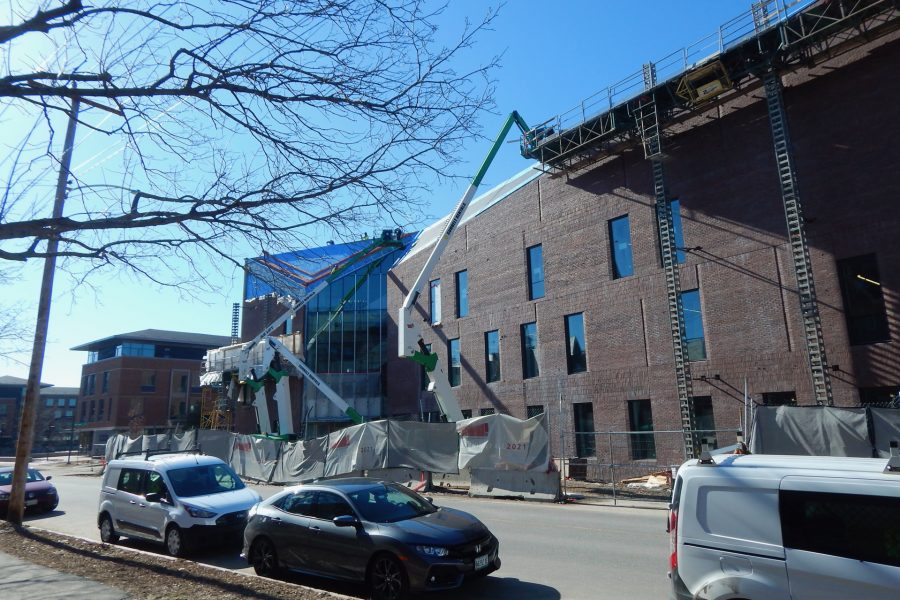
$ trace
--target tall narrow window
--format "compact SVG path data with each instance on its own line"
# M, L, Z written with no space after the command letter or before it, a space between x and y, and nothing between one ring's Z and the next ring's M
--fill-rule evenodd
M109 391L109 377L110 373L108 371L103 372L102 376L101 393L105 393Z
M544 271L542 253L542 245L538 245L532 246L527 249L528 287L528 296L529 300L543 298L545 293L544 286Z
M455 387L460 385L461 377L461 367L460 342L458 338L448 340L449 369L448 376L450 385Z
M463 317L468 316L469 312L468 287L468 275L466 270L455 273L456 283L456 317Z
M631 442L632 458L635 460L652 459L656 458L655 442L653 434L653 423L650 399L646 400L632 400L628 402L629 420L629 427L632 432L651 432L649 433L631 433Z
M707 360L707 355L705 345L705 340L701 308L699 290L684 290L681 295L684 316L686 347L689 361Z
M593 413L593 405L589 402L584 403L573 403L576 450L576 455L580 457L596 456Z
M521 325L522 355L522 363L523 379L537 377L539 374L538 354L537 349L538 344L536 323L532 322Z
M441 284L440 279L430 281L430 314L431 324L439 324L441 321Z
M890 337L876 255L870 254L837 261L838 272L844 305L844 312L848 330L850 345L861 345L889 341Z
M684 241L682 221L680 213L680 200L674 199L669 201L669 205L671 209L672 223L673 227L674 241L676 248L676 258L678 263L681 264L685 262L685 258Z
M630 276L633 274L633 266L629 219L627 215L609 221L608 225L611 249L612 267L612 275L614 279Z
M712 404L712 398L708 396L693 397L693 405L695 424L696 433L702 445L705 441L711 450L717 448L717 439L715 431L715 423Z
M583 313L569 315L565 317L566 348L568 373L572 374L586 371L587 367L586 348L584 326Z
M494 382L499 381L501 377L500 364L500 338L498 329L484 333L485 341L486 379L487 382Z

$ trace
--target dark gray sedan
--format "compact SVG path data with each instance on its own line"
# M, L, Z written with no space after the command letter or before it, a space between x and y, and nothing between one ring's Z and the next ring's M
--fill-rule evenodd
M414 592L444 590L460 587L468 577L487 575L500 567L499 542L478 519L464 511L434 506L431 501L400 485L367 478L345 478L291 487L258 504L251 510L245 531L243 555L260 575L277 576L283 569L325 577L366 582L374 598L395 600Z

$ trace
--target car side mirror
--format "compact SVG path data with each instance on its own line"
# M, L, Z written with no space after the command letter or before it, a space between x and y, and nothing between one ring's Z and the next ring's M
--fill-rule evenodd
M336 526L341 527L355 527L360 524L359 520L355 516L349 515L342 515L333 518L333 522Z
M46 480L48 481L52 479L52 476L46 476L45 479Z
M145 496L145 500L150 503L159 503L163 500L161 494L157 493L150 493Z
M434 501L435 502L433 497L426 496L425 499L432 505L434 505Z

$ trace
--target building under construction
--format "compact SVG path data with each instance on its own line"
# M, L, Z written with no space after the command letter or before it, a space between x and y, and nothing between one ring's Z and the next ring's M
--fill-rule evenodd
M704 432L720 431L716 444L732 443L749 418L751 404L850 405L892 402L900 389L900 254L898 230L900 103L898 2L888 0L760 2L705 40L653 63L635 66L635 75L606 88L571 111L547 121L523 135L522 153L540 164L472 203L417 304L426 339L445 365L465 417L501 411L521 418L548 412L554 455L674 464L696 452ZM387 366L387 394L393 413L437 411L416 364L395 358ZM388 314L395 316L405 290L420 271L439 224L425 231L388 278ZM642 432L615 449L602 446L600 432Z

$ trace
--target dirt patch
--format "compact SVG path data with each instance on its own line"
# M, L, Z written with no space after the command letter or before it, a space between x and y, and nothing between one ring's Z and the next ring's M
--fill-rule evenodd
M141 553L106 544L92 542L56 533L37 530L27 527L17 527L0 520L0 551L27 561L63 572L83 577L121 589L134 598L149 599L220 600L247 599L333 600L341 596L284 582L248 576L238 573L206 566L189 560L171 560L163 556Z

